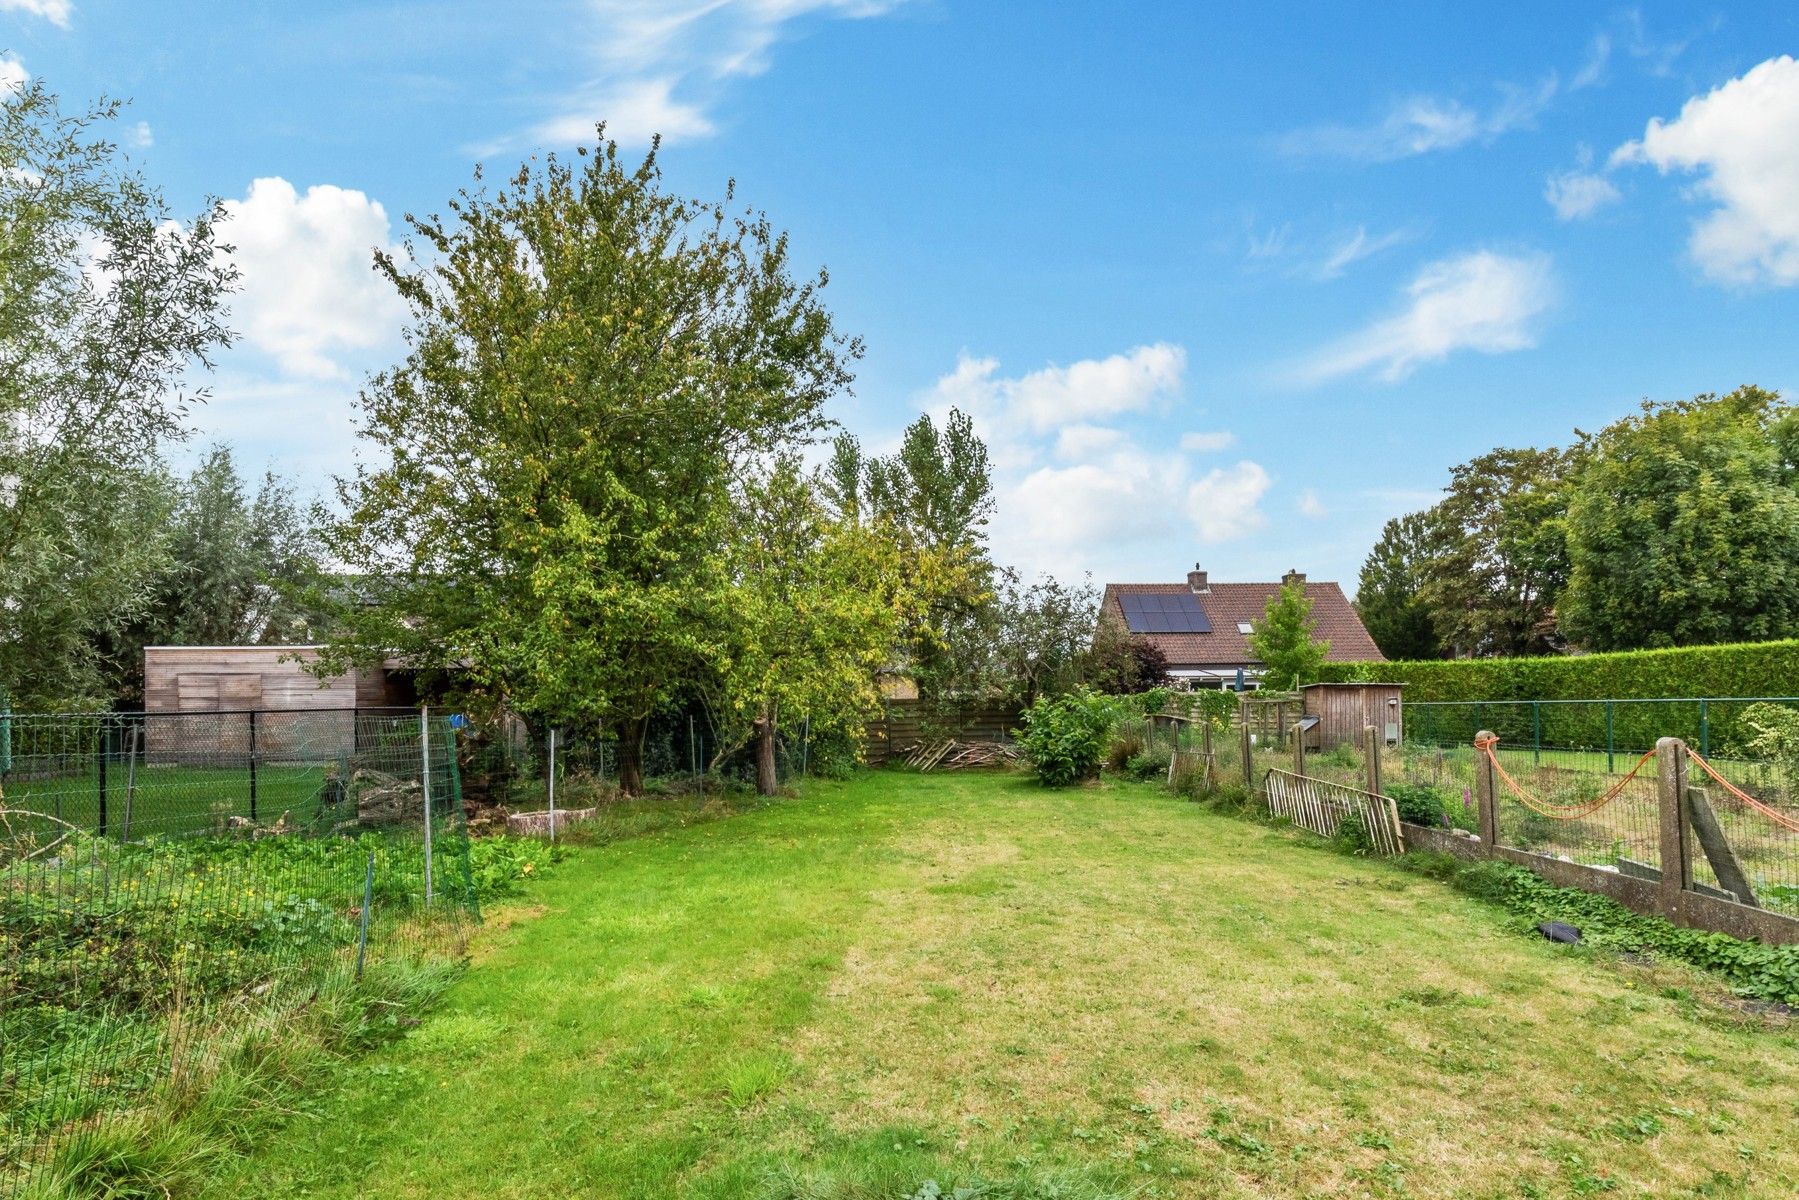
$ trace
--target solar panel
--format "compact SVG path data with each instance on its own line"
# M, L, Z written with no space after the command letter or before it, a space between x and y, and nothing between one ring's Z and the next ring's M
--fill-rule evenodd
M1173 593L1126 593L1118 597L1131 633L1210 633L1211 626L1198 597L1190 592Z

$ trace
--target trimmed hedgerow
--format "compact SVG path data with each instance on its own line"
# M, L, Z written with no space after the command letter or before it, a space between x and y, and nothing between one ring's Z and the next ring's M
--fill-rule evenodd
M1528 744L1540 736L1543 745L1590 747L1607 745L1606 714L1602 705L1544 705L1538 713L1505 702L1790 696L1799 689L1799 638L1780 641L1567 656L1325 664L1319 675L1324 682L1376 680L1403 684L1408 705L1442 703L1491 706L1479 711L1418 713L1419 718L1442 718L1417 731L1436 740L1460 740L1473 732L1460 727L1477 723L1493 729L1507 742ZM1611 738L1616 745L1648 748L1660 736L1701 737L1698 705L1619 705L1613 708ZM1743 706L1712 706L1704 721L1711 746L1734 746L1745 736L1737 720Z

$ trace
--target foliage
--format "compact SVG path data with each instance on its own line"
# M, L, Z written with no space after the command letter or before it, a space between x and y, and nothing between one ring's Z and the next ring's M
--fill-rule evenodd
M1593 651L1745 641L1791 635L1799 625L1799 416L1774 393L1745 386L1723 397L1704 395L1676 403L1645 403L1641 413L1616 422L1580 443L1584 464L1576 479L1567 513L1568 551L1574 567L1557 609L1568 636Z
M758 790L771 795L776 787L775 741L779 720L804 715L823 726L859 735L865 720L880 709L876 680L908 615L917 610L890 527L885 521L849 522L831 516L811 480L803 474L797 455L784 451L743 482L731 544L732 578L726 593L730 646L716 669L717 697L712 710L722 718L724 752L755 739Z
M1252 632L1248 640L1251 651L1264 665L1262 684L1267 689L1283 691L1317 680L1330 644L1317 638L1311 615L1313 606L1302 582L1295 579L1285 582L1278 593L1269 600L1263 617L1252 623Z
M1780 773L1788 798L1799 797L1799 711L1785 705L1765 702L1747 705L1737 718L1744 740L1743 748L1753 757L1773 763Z
M1421 592L1442 642L1464 652L1485 655L1541 654L1558 648L1553 605L1569 573L1563 525L1567 502L1566 479L1577 457L1561 450L1499 448L1453 468L1444 499L1428 513L1433 548L1427 580Z
M853 435L840 434L823 474L823 492L841 520L851 523L884 523L892 529L907 563L906 575L925 602L906 619L901 642L905 671L918 687L920 699L928 709L953 708L967 697L991 691L995 629L994 574L987 552L985 529L994 507L988 453L967 414L953 408L941 427L926 413L905 430L899 450L887 458L865 456Z
M1087 576L1080 585L1064 584L1046 574L1026 587L1010 568L997 572L995 588L994 670L996 689L1008 699L1026 708L1041 696L1057 694L1083 683L1092 682L1094 633L1098 619L1100 594Z
M1581 890L1557 887L1524 868L1494 861L1464 863L1445 856L1410 856L1407 865L1449 882L1466 893L1507 908L1532 926L1543 921L1563 921L1581 929L1584 943L1630 953L1656 953L1721 975L1740 996L1799 1006L1799 946L1768 946L1715 933L1679 928L1658 917L1640 915L1603 896Z
M1394 801L1401 821L1432 827L1449 825L1451 810L1459 808L1459 802L1450 790L1436 785L1393 782L1383 784L1383 792Z
M252 494L238 473L228 446L214 446L184 480L162 476L166 511L162 524L166 556L156 573L147 603L127 622L99 640L114 699L128 709L142 706L143 648L148 645L291 645L311 642L317 634L315 610L302 599L307 589L320 582L318 533L289 485L267 473Z
M1355 603L1359 616L1383 655L1391 659L1428 659L1442 656L1442 641L1437 629L1437 618L1424 596L1434 556L1431 522L1427 514L1416 513L1386 521L1382 534L1361 568Z
M1023 732L1020 740L1035 769L1040 782L1047 786L1065 786L1097 775L1116 712L1116 702L1083 686L1060 696L1041 698L1022 715Z
M1523 703L1508 711L1503 702L1691 697L1778 696L1790 691L1799 675L1799 639L1777 642L1548 657L1377 663L1382 679L1404 685L1405 704L1452 703L1467 706L1448 715L1456 717L1454 739L1471 738L1477 724L1492 727L1507 741L1533 741L1530 707ZM1613 736L1616 746L1651 746L1660 736L1684 735L1698 744L1697 704L1628 706L1616 705ZM1604 705L1542 706L1539 716L1545 746L1606 746ZM1740 710L1713 704L1709 716L1714 745L1736 744L1742 740ZM1364 664L1326 663L1319 673L1324 681L1342 682L1369 668ZM1422 712L1407 712L1408 728L1422 729Z
M186 435L186 412L206 396L190 382L228 340L221 305L236 276L215 236L221 210L211 203L191 221L177 221L159 193L129 166L107 133L120 108L107 100L70 116L37 79L0 91L0 482L0 684L20 706L98 705L106 691L96 639L117 630L144 607L166 554L159 530L166 507L158 457L165 445Z
M1140 751L1129 758L1125 765L1125 773L1135 780L1148 781L1167 778L1172 756L1167 747L1151 747Z
M666 192L654 149L634 168L605 140L571 164L553 155L524 165L498 192L462 191L449 216L409 220L422 249L403 258L379 253L375 265L412 309L406 361L372 379L360 398L367 461L338 487L345 516L327 529L327 550L365 578L368 594L339 613L344 628L318 669L391 654L426 672L457 671L475 702L500 703L568 727L599 722L620 738L620 782L635 791L645 722L683 683L720 664L729 644L729 539L734 486L747 465L822 428L822 403L844 386L861 345L838 336L819 296L826 277L802 283L790 276L787 243L764 219Z

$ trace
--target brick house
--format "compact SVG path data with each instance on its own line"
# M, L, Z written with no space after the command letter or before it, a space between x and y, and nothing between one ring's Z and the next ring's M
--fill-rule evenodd
M1299 580L1311 601L1316 636L1329 642L1327 661L1385 661L1341 587L1336 582L1312 582L1295 570L1276 582L1213 583L1197 564L1184 583L1107 584L1101 601L1101 620L1114 620L1158 647L1167 658L1170 676L1188 688L1249 688L1257 685L1261 665L1249 648L1250 623L1263 617L1268 602L1288 580Z

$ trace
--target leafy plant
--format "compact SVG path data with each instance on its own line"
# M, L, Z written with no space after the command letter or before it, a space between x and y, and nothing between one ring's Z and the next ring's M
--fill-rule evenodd
M1401 820L1409 823L1434 827L1449 824L1451 807L1458 802L1449 789L1429 784L1392 783L1384 785L1385 794L1394 801Z
M1057 697L1040 699L1022 715L1023 732L1020 740L1041 782L1047 786L1064 786L1097 775L1116 710L1115 701L1083 687Z

